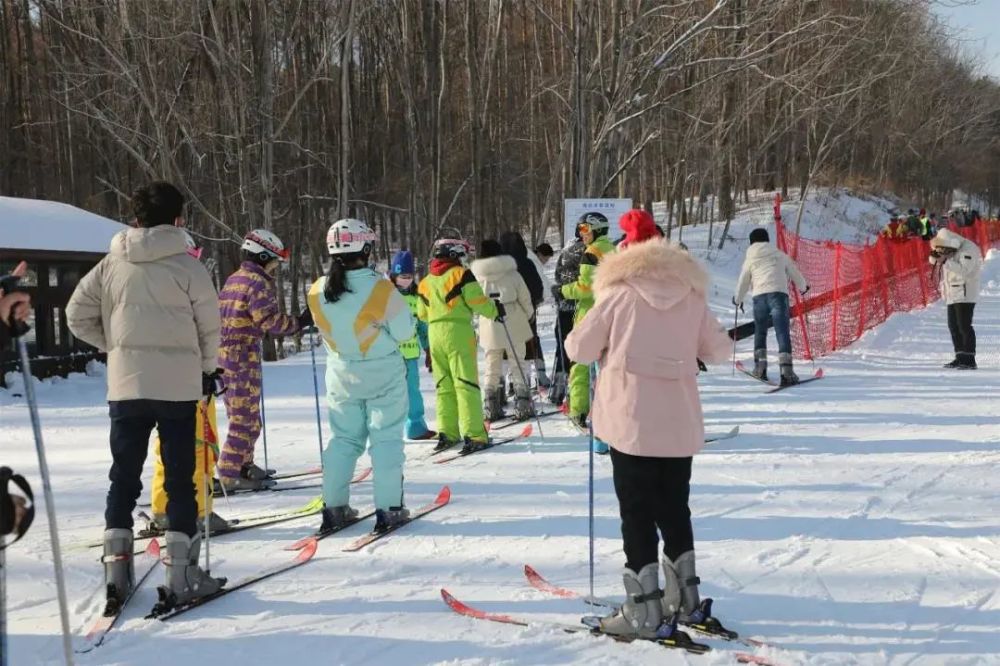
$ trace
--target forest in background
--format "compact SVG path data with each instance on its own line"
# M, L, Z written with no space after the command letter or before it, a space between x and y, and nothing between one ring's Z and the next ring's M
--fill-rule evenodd
M119 220L128 220L128 192L151 179L170 179L189 197L188 224L201 236L223 275L238 259L236 239L253 227L271 228L291 246L303 270L290 272L292 299L301 292L300 274L321 272L326 227L341 216L362 217L381 232L382 255L403 246L424 258L436 234L452 227L475 241L513 227L535 242L560 223L565 197L631 197L637 206L667 201L669 226L730 219L739 200L751 189L803 192L820 184L893 192L941 210L955 187L1000 201L1000 85L981 74L978 55L935 16L929 0L0 0L0 194L65 201Z

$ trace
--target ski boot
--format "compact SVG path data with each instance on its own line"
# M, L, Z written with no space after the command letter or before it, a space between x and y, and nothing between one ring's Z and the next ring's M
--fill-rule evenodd
M553 376L550 389L548 393L548 399L551 404L558 406L562 405L565 401L567 394L567 373L558 370Z
M433 453L439 453L448 449L458 444L458 442L449 438L443 433L438 433L438 441L433 450Z
M410 514L409 509L402 507L390 507L388 510L376 509L376 521L374 529L375 532L384 532L409 519Z
M409 436L406 438L415 441L428 441L433 440L438 438L438 433L428 429L426 429L420 434L412 436Z
M792 355L789 353L779 353L780 386L791 386L799 383L799 377L794 373L793 368Z
M133 534L131 529L117 528L105 529L102 561L104 565L106 588L106 602L103 614L106 617L116 615L134 587Z
M608 444L602 440L595 436L593 440L592 448L594 453L601 455L606 455L610 453L610 448Z
M174 607L217 592L225 585L227 579L213 577L202 570L198 563L201 540L201 535L197 533L192 537L178 531L168 531L165 535L165 546L166 554L163 560L166 570L166 584L158 588L159 601L154 608L154 614L159 614Z
M214 512L209 513L209 527L211 535L230 528L231 523ZM160 514L158 513L153 515L153 520L149 525L149 529L156 532L163 533L170 530L169 520L166 514ZM200 516L198 520L199 528L203 527L204 517Z
M488 446L488 441L474 440L468 437L465 437L463 446L460 452L465 455L484 449Z
M240 476L238 477L224 477L220 478L221 494L227 494L236 491L253 491L264 490L271 487L276 484L273 480L266 478L255 480Z
M506 416L503 406L504 398L503 394L504 390L501 386L496 388L486 388L486 398L484 402L484 416L487 421L494 422L504 419Z
M978 369L975 357L975 354L962 352L957 354L958 365L954 367L959 370L973 370Z
M539 389L547 389L551 387L552 381L547 375L545 366L541 364L536 364L535 368L536 382Z
M356 521L359 511L347 505L334 507L322 509L322 522L320 530L321 533L336 531L345 527Z
M950 362L943 365L942 367L946 369L956 369L960 367L961 363L956 353L956 357Z
M712 614L713 599L700 599L698 587L700 580L696 574L695 551L687 551L679 556L672 562L665 557L662 561L662 567L665 577L663 604L664 616L673 613L681 623L707 633L712 634L731 640L738 638L738 633L725 628Z
M628 568L623 569L623 582L626 594L625 602L616 612L600 620L599 628L601 632L612 635L649 639L656 639L664 617L662 603L664 592L659 588L657 563L653 562L645 566L637 573Z
M519 421L525 421L533 417L535 413L533 402L527 389L523 389L516 397L515 402L515 418Z
M264 480L276 473L276 470L270 469L266 470L251 462L243 465L240 474L242 477L250 480Z
M763 381L767 381L767 349L754 349L754 367L751 373L754 377Z
M571 415L570 418L575 425L580 429L584 431L589 430L588 417L588 413L582 413L576 416Z

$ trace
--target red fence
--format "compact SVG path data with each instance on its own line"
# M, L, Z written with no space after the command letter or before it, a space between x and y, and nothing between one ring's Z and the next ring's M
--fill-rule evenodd
M928 261L929 243L920 239L895 240L879 237L874 244L854 245L828 241L815 241L798 237L780 222L780 199L775 205L776 245L796 261L810 286L808 297L804 299L796 290L792 289L793 345L796 354L809 359L846 347L868 330L884 322L891 314L924 307L940 297L938 286L931 276L931 265ZM977 243L985 254L989 248L1000 246L1000 220L980 221L971 226L953 230Z

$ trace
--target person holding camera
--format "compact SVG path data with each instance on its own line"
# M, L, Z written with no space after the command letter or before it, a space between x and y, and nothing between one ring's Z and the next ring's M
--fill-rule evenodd
M977 369L976 358L976 334L972 323L974 311L980 288L980 276L982 268L982 253L975 243L948 229L942 229L930 240L931 250L929 260L933 267L932 274L939 280L940 290L947 305L947 318L956 358L943 366L947 368L963 370Z

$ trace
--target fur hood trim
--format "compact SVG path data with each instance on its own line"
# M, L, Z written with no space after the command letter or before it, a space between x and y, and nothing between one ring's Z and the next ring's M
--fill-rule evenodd
M664 287L684 287L701 295L705 294L709 281L708 274L696 259L678 245L664 239L656 239L625 247L604 258L599 266L595 280L595 290L598 295L612 287L633 283L653 281L659 283Z

